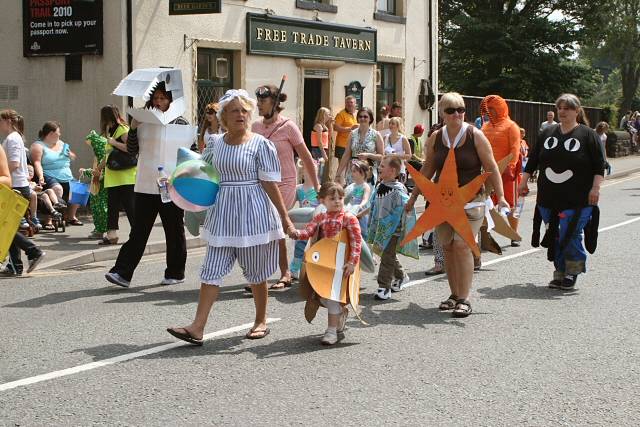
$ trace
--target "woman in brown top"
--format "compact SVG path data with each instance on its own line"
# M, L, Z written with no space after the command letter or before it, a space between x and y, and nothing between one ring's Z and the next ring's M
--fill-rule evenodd
M481 174L482 170L492 173L489 177L493 184L498 200L498 209L509 206L504 197L501 177L494 159L490 144L482 132L464 121L465 108L464 99L457 93L445 93L439 102L439 112L444 122L444 127L430 136L426 143L425 158L421 173L431 179L438 181L450 146L455 149L458 178L458 185L463 186ZM445 267L451 292L450 296L439 305L440 310L453 310L453 317L467 317L472 311L469 299L474 267L472 252L469 247L447 222L436 227L436 233L444 249ZM477 235L484 218L485 202L480 193L464 207L471 226L473 234ZM419 193L419 189L415 187L405 209L411 210Z

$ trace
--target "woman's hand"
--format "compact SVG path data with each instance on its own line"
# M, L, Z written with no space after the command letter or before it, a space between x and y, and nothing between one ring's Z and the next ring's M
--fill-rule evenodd
M506 200L504 196L500 196L498 199L497 208L499 212L503 209L511 210L511 208L509 204Z
M108 144L112 146L115 146L115 141L116 143L115 139L110 137L110 138L107 139Z
M355 269L355 265L349 262L345 264L343 268L343 276L344 278L348 278L353 273Z
M370 153L361 153L357 155L357 158L362 161L365 161L370 158Z
M593 206L597 205L599 201L600 189L599 187L592 187L589 193L588 197L588 201L589 205L593 205Z
M521 196L526 196L529 194L528 179L525 179L524 176L518 187L518 194Z
M410 213L414 208L415 202L417 198L417 196L411 195L405 206L405 212Z

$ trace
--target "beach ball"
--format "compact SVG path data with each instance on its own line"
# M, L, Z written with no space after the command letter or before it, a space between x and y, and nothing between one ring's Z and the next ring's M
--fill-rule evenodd
M204 210L211 206L215 203L219 189L219 183L220 179L219 174L212 165L201 159L198 154L184 148L180 148L178 152L178 159L176 167L169 179L169 193L173 202L178 206L185 210L195 212Z

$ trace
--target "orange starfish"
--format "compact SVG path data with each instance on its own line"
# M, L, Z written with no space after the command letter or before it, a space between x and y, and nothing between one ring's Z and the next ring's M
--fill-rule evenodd
M415 184L430 203L426 210L417 221L415 226L402 242L401 246L421 235L426 231L446 222L457 232L470 247L475 256L480 256L480 252L464 209L465 204L475 197L490 174L485 172L460 188L458 182L457 169L454 149L450 148L438 182L434 183L410 165L407 166Z

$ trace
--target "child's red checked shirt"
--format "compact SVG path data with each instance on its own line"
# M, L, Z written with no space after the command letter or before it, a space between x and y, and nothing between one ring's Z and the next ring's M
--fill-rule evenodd
M297 240L307 240L313 236L319 227L321 233L321 237L331 238L339 234L343 228L346 228L349 236L350 252L348 262L357 265L361 254L362 240L360 225L356 216L348 212L341 211L337 212L325 212L317 215L301 230L297 230Z

